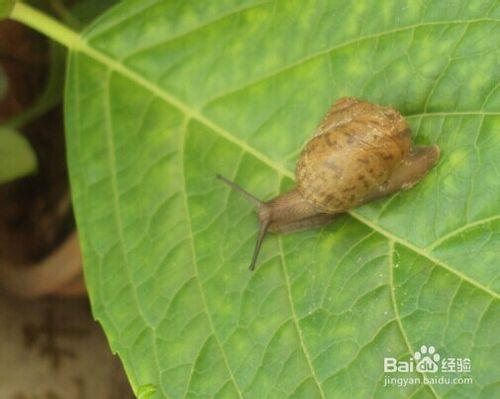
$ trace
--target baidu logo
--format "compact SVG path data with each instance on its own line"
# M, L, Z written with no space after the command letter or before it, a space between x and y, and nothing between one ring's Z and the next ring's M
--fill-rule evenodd
M384 357L384 373L388 373L384 376L383 386L395 385L401 387L413 384L472 384L473 380L469 373L471 373L471 360L467 357L445 357L439 354L433 345L421 345L419 349L407 360L402 360L392 357Z
M416 371L423 373L434 373L438 371L439 367L439 361L441 357L436 351L434 346L430 346L422 345L419 351L416 351L413 357L416 362Z

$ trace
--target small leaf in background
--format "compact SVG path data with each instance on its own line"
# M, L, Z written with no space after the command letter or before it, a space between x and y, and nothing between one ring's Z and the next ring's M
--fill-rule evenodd
M83 250L86 278L94 315L102 324L113 349L120 355L134 388L153 383L157 388L154 398L212 397L283 398L451 397L500 398L498 364L500 356L500 271L498 264L500 249L500 125L499 56L499 1L470 1L384 2L231 0L210 2L153 0L120 2L85 31L81 46L70 52L65 104L69 163L74 204ZM354 96L381 104L392 104L408 118L417 144L437 143L443 152L438 166L415 188L342 215L326 228L266 238L257 270L250 274L247 269L257 232L257 218L251 205L214 178L219 172L265 200L291 186L297 155L330 105L341 96ZM407 360L422 345L433 345L441 357L470 358L472 384L424 384L384 387L383 357Z
M37 160L33 150L26 138L17 132L11 129L0 127L0 183L4 183L26 175L36 170L37 164Z
M0 0L0 20L8 17L10 14L13 8L16 1L17 0Z

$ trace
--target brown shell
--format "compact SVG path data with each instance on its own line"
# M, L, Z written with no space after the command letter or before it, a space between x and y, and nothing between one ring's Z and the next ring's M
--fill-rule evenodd
M411 146L410 128L402 116L393 108L380 106L353 98L342 98L335 103L317 128L313 138L307 143L300 156L296 171L297 188L304 198L326 213L333 213L345 211L364 202L384 186L393 171L408 154Z

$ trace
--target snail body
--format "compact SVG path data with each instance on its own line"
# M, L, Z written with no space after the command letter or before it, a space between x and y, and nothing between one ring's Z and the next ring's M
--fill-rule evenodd
M254 269L260 247L266 232L284 233L316 227L329 223L335 215L370 201L413 186L424 177L439 159L439 150L438 146L414 147L411 142L410 127L398 111L390 107L381 106L353 98L343 98L335 102L317 128L312 139L307 142L299 157L296 169L296 187L266 202L259 200L234 183L222 177L219 177L233 188L243 193L258 206L260 229L250 269Z

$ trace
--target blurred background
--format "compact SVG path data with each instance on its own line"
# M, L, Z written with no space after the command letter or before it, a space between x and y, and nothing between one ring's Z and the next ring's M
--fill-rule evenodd
M100 327L92 318L81 272L81 259L72 211L65 153L62 105L66 50L14 21L0 21L0 376L0 398L11 399L101 398L108 399L133 397L119 360L111 352ZM116 2L109 0L49 0L29 2L78 31Z

